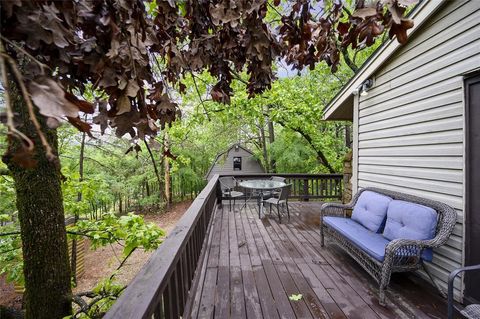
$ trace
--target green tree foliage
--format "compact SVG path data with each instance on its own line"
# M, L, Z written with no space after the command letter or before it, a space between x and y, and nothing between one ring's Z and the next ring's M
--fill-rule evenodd
M11 177L6 165L0 160L0 215L6 215L10 216L14 214L16 210L15 203L15 192L13 178ZM0 125L0 153L4 153L6 149L5 139L4 135L6 131L5 127ZM0 113L2 110L2 99L0 98L0 109ZM0 94L1 97L4 94ZM2 221L0 221L1 226Z
M68 228L67 233L74 236L87 236L90 240L91 245L93 249L117 242L121 241L124 245L123 254L127 258L137 247L142 247L146 250L152 250L157 248L162 241L162 237L166 235L159 227L152 223L145 223L142 217L132 213L119 217L113 214L104 214L100 220L80 220L73 226Z
M75 239L83 237L89 238L91 246L94 249L116 243L123 245L123 259L115 272L109 277L101 281L92 291L81 292L72 299L77 306L73 318L100 318L109 308L124 289L126 285L119 285L115 280L116 273L121 268L136 249L142 249L149 251L156 249L164 239L165 232L153 223L145 223L142 217L132 213L124 216L119 217L111 213L103 215L99 220L80 220L73 226L67 227L67 233L70 238ZM20 236L17 222L0 228L0 275L6 274L7 280L22 285L24 284L22 251Z
M17 225L6 226L0 227L0 237L0 274L6 274L6 278L8 282L14 282L22 285L24 284L23 267L23 262L21 246L21 240Z

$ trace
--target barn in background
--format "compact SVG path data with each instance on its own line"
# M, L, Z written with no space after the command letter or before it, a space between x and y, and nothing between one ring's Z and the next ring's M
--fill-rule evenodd
M217 155L212 165L206 175L206 179L209 180L216 174L230 175L237 174L245 174L266 173L260 162L256 159L251 151L238 144L234 144L227 150Z

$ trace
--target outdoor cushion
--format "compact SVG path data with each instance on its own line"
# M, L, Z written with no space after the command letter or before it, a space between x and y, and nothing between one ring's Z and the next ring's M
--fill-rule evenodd
M389 241L379 233L373 232L364 227L364 226L349 218L337 217L324 217L323 222L330 227L334 229L344 236L352 243L372 257L379 261L383 261L385 254L385 248Z
M426 240L434 238L437 222L437 214L435 210L429 207L414 203L398 200L394 200L390 202L387 212L387 218L383 235L387 239L391 240L399 238L401 239ZM431 249L427 249L422 256L423 259L430 261L432 258L432 253Z
M358 199L353 211L352 215L352 219L372 231L380 233L383 231L383 227L385 222L385 218L387 213L387 209L389 204L392 200L390 197L370 191L364 191Z

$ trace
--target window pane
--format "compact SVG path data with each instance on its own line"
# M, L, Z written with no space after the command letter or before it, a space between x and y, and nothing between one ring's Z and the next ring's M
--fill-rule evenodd
M234 171L239 170L243 169L242 168L242 158L240 157L234 157L233 160L233 167Z

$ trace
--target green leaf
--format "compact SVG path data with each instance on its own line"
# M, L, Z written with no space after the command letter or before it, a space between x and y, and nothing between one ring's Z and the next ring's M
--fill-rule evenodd
M303 294L291 294L293 295L289 296L289 299L292 301L297 301L301 300L303 296L301 295Z

